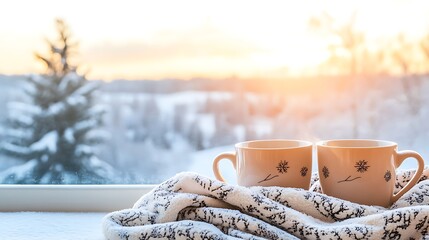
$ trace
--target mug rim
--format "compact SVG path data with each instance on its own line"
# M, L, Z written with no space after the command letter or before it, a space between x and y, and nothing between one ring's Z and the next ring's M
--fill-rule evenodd
M331 139L327 140L322 140L317 142L316 145L318 147L332 148L349 149L366 149L371 148L369 149L385 148L396 147L398 143L391 141L386 140L370 139ZM327 143L332 142L336 142L334 141L341 142L353 142L351 141L357 142L361 142L382 143L382 145L376 146L351 146L331 145L327 145Z
M304 140L286 139L265 139L263 140L254 140L241 142L237 143L234 145L236 149L260 150L277 150L294 149L303 148L313 146L313 142L308 141ZM245 146L251 143L258 143L260 142L284 142L295 143L299 143L299 145L298 146L280 147L253 147Z

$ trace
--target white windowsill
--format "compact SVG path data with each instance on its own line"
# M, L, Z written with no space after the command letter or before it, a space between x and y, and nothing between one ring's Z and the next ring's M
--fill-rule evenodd
M99 240L104 240L105 238L103 234L102 221L103 217L108 213L98 212L83 213L71 212L0 212L0 227L1 239L12 240L74 240L78 239Z
M0 185L0 212L33 211L42 212L109 212L129 208L131 208L139 198L153 189L157 185Z

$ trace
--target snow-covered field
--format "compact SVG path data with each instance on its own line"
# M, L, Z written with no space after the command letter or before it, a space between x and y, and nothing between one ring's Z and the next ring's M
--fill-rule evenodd
M192 162L186 171L196 172L203 175L210 177L214 179L215 177L212 168L213 159L218 155L225 152L234 152L234 146L225 146L223 147L218 147L196 152L192 156ZM221 172L226 181L233 184L236 184L236 178L235 171L230 161L225 159L219 163Z

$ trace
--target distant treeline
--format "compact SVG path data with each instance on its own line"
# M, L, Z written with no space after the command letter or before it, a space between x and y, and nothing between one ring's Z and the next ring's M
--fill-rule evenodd
M322 94L328 92L338 90L344 90L354 86L352 80L357 80L361 83L361 87L367 87L377 82L401 78L401 76L359 76L355 77L347 76L320 76L316 77L294 77L278 80L256 79L241 79L237 78L223 79L198 79L184 80L174 79L152 80L115 80L108 82L100 80L92 80L100 82L100 90L104 92L113 93L123 92L136 93L153 93L164 94L187 91L201 91L244 92L267 93L282 93L287 94L316 93ZM25 79L24 75L0 75L0 91L2 87L11 87ZM407 81L412 81L415 79L411 79Z
M344 91L356 87L356 82L362 88L370 87L375 84L376 85L382 82L393 80L398 80L403 76L374 75L372 76L324 76L302 77L297 77L273 80L265 79L241 79L237 78L223 79L203 79L181 80L175 79L153 80L116 80L102 84L100 90L106 92L155 93L164 94L187 91L204 91L209 92L213 91L232 92L276 93L282 94L293 95L305 93L316 94L330 94L331 91ZM411 82L425 76L417 76L416 74L415 78L407 80Z

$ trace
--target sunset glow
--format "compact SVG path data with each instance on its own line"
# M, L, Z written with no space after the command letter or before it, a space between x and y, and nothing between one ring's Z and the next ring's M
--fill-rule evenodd
M68 23L76 40L80 43L76 62L80 64L82 71L89 71L88 77L92 79L154 79L171 78L188 79L201 77L208 78L227 78L232 77L281 79L287 76L317 75L320 64L328 60L329 54L327 46L332 39L316 32L309 27L311 17L327 13L340 25L347 21L355 11L357 15L355 28L364 33L368 44L378 44L388 38L403 33L411 40L420 38L429 33L429 1L420 0L410 1L403 0L389 1L336 1L332 0L318 1L133 1L62 1L60 6L58 1L51 0L37 1L26 1L22 0L3 3L0 19L0 74L21 74L43 71L43 67L34 58L34 52L47 52L45 39L55 37L54 18L62 18Z

